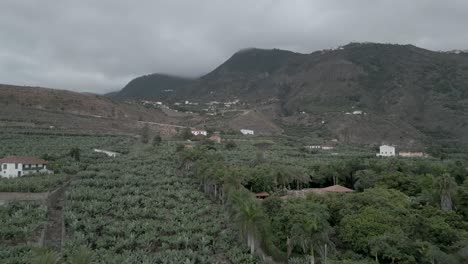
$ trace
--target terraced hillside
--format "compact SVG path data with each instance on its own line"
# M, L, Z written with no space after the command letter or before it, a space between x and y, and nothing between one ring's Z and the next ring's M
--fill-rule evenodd
M449 148L454 151L461 146L468 150L468 53L457 53L436 52L409 45L398 45L367 43L352 43L338 49L317 51L310 54L301 54L279 50L248 49L237 53L213 71L202 77L194 80L180 88L173 87L173 95L169 100L185 100L207 102L215 100L227 102L237 99L253 108L261 110L267 106L269 110L263 114L270 120L276 120L278 125L286 126L285 132L290 134L295 130L286 128L291 127L302 130L308 134L320 134L329 139L336 138L346 143L375 145L385 143L410 148L420 148L429 147L435 144L440 148ZM163 85L155 85L139 87L139 92L165 89ZM355 116L346 115L355 111L363 114ZM145 93L138 93L140 97L145 98ZM130 93L128 86L124 92Z

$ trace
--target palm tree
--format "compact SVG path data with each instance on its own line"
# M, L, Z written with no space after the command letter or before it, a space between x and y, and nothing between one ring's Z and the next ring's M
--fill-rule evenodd
M186 169L184 170L188 173L194 164L196 160L197 160L200 158L200 154L198 151L194 150L190 150L190 151L183 152L181 156L181 166L179 167Z
M440 204L441 210L446 211L451 211L453 205L452 201L452 197L454 193L456 190L457 185L454 179L448 173L444 173L439 178L436 183L439 192L440 198Z
M329 239L330 226L327 220L328 216L328 213L324 207L310 201L302 201L298 200L294 205L289 207L292 209L289 213L290 218L289 231L290 236L287 239L288 254L292 251L292 246L299 246L305 254L309 256L311 264L315 264L315 252L317 251L321 255L322 263L326 263L327 259L328 247L331 243Z
M242 234L246 237L248 246L250 249L250 253L254 255L256 242L258 239L258 230L257 225L262 222L263 216L261 208L257 202L244 190L240 190L231 193L230 205L234 212L233 216L235 220L239 226Z

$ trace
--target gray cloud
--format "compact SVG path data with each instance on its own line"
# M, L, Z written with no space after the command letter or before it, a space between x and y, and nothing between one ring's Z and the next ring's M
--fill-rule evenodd
M365 0L346 1L334 0L255 0L221 1L217 0L189 1L176 0L166 1L142 0L137 1L119 0L86 0L74 1L52 0L1 0L0 5L0 83L43 86L57 88L101 93L122 88L131 78L144 74L157 72L188 76L195 76L207 73L238 50L246 47L279 48L308 53L317 50L334 47L353 41L368 41L411 44L434 50L468 49L468 35L465 30L468 25L468 1L462 0L443 1L437 0L389 0L385 1Z

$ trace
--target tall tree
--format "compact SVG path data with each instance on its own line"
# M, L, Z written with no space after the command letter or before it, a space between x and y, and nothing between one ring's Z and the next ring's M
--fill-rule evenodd
M464 183L458 189L455 203L457 212L463 216L466 222L467 220L468 222L468 179L464 181Z
M70 150L69 154L71 157L75 159L75 161L80 161L80 150L81 152L80 148L76 147L74 147Z
M250 249L250 253L254 254L255 250L255 246L259 239L259 227L264 219L262 209L256 200L245 190L241 190L231 193L230 198L230 207L232 211L234 220L238 225L244 237L247 241L247 244Z
M328 248L331 243L329 239L330 226L328 222L329 215L327 210L324 206L309 200L297 199L292 199L285 207L285 221L286 225L285 229L287 233L286 243L288 258L294 247L297 246L309 257L311 264L315 264L315 252L319 252L323 263L326 263L327 258Z
M437 179L436 183L438 190L440 198L440 206L441 210L446 211L451 211L453 208L453 203L452 198L456 190L457 185L454 179L448 173L444 173Z
M181 137L185 140L191 139L193 135L192 136L191 129L187 127L188 128L184 128L181 133Z
M152 142L153 146L154 147L155 147L161 144L162 140L161 136L159 134L155 136L154 137Z

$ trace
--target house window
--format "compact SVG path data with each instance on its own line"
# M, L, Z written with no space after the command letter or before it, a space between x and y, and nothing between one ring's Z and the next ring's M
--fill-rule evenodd
M15 169L18 169L18 163L15 163Z
M7 170L5 169L7 169L7 164L3 164L3 169Z

